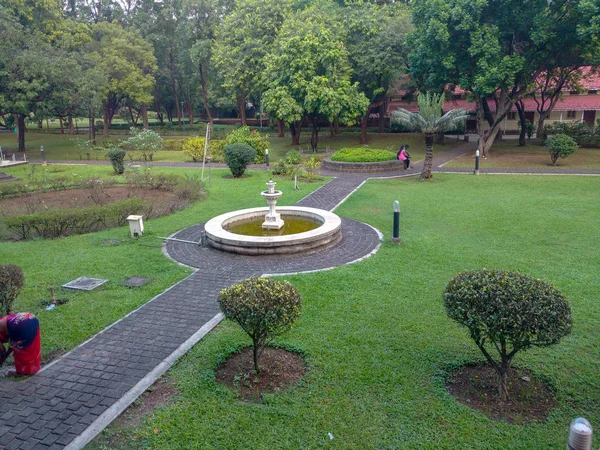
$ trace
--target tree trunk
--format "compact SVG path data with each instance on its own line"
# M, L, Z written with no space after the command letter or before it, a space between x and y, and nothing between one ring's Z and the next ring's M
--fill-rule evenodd
M285 137L284 125L284 121L281 119L277 121L278 131L278 137L282 138Z
M177 113L178 125L182 125L180 108L178 94L177 92L176 79L173 52L173 44L171 40L170 44L169 57L171 73L171 77L172 85L174 96L176 111Z
M64 128L63 117L61 116L59 116L60 132L61 135L64 134Z
M317 153L318 139L318 119L313 119L312 122L312 130L310 142L313 153Z
M25 115L21 114L17 114L18 141L18 151L21 152L25 152Z
M333 125L334 127L334 131L335 135L339 135L340 133L340 127L339 120L335 120Z
M154 100L156 112L161 126L164 126L164 117L162 112L162 108L160 94L160 90L157 85L155 85Z
M540 113L539 116L536 129L536 137L539 138L544 134L543 132L545 119L547 118L550 112L551 111L545 111L547 112Z
M211 130L213 126L213 119L208 103L207 87L205 79L202 65L200 65L199 70L200 82L201 86L202 98L204 107Z
M103 100L103 122L103 136L106 138L110 137L109 136L109 120L110 116L109 105L107 101Z
M422 171L419 177L419 180L426 180L432 177L431 169L432 171L433 151L433 147L434 135L425 135L425 139L426 149L425 158Z
M247 126L246 111L246 102L245 93L243 90L242 92L237 98L237 103L239 111L239 115L241 120L241 125L243 126Z
M75 133L74 123L72 114L69 114L68 119L69 135L74 135Z
M525 146L526 142L525 140L527 131L527 121L525 116L524 105L520 101L515 104L518 112L520 124L520 131L518 143L519 147Z
M334 124L330 122L329 126L330 132L330 136L332 139L335 135L335 129Z
M253 355L254 367L257 374L260 372L258 361L259 361L258 343L254 343L253 348Z
M360 143L361 145L365 145L368 143L367 132L368 119L370 111L370 107L366 113L366 115L361 118L361 134Z
M299 146L300 144L300 135L301 131L302 121L298 121L296 122L292 122L290 125L290 130L292 137L292 141L291 145L295 145Z
M509 363L502 362L498 368L497 372L498 376L499 386L499 396L502 401L508 401L509 399L507 380L508 379Z
M141 105L140 110L140 112L142 116L143 122L143 126L144 130L148 130L149 127L148 120L147 105L143 104L145 105Z
M95 108L92 104L90 107L90 115L92 124L91 131L91 140L94 146L95 144L96 146L96 138L95 119Z
M384 133L385 131L385 113L386 107L385 102L382 102L379 106L379 133Z
M41 119L39 120L38 121L38 127L39 129L43 129L43 120Z

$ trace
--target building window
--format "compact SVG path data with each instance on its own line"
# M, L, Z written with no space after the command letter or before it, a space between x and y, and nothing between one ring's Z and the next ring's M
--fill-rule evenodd
M596 90L589 90L588 93L590 95L597 95L598 93L598 91Z
M570 119L575 119L576 117L576 111L567 111L567 118Z
M508 114L508 120L510 120L512 121L517 119L517 112L513 111L510 111Z

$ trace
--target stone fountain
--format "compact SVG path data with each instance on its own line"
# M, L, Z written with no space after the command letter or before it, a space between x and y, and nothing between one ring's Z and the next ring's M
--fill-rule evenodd
M269 210L265 217L265 220L262 225L262 228L270 230L272 229L277 230L281 229L284 225L284 221L281 219L281 215L276 212L276 207L277 199L282 195L282 191L275 190L276 183L271 180L265 184L267 184L267 190L260 193L266 200L269 206Z
M271 180L267 184L267 190L260 193L268 202L268 208L252 208L230 212L216 217L210 220L205 224L204 229L208 245L213 248L229 252L250 255L285 254L312 251L332 246L340 242L342 238L341 227L341 219L334 213L320 209L296 206L276 208L277 199L283 194L275 189L276 183ZM254 231L237 231L242 229L246 230L250 228ZM305 226L308 221L311 226ZM256 229L261 230L257 235Z

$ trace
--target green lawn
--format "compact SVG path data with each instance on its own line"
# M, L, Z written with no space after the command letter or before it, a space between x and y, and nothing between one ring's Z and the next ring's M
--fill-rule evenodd
M249 339L233 324L225 322L191 350L167 373L180 391L171 404L154 411L138 429L109 429L103 436L121 436L122 447L166 449L250 448L259 449L299 448L366 449L565 449L570 420L583 415L594 424L600 423L600 344L597 327L600 322L599 235L596 228L600 220L600 179L591 177L479 177L444 174L425 184L406 179L369 181L336 211L341 215L370 223L385 233L385 243L377 254L360 263L330 271L287 277L303 294L303 313L296 327L276 343L303 351L309 368L301 384L287 391L266 396L263 406L239 402L231 391L215 383L214 368L234 350L249 344ZM558 398L558 405L544 423L517 426L491 420L454 400L443 387L442 376L449 367L483 359L479 351L459 326L445 316L441 295L446 283L459 271L484 267L517 270L552 281L569 297L573 310L574 326L572 335L553 348L535 349L517 356L514 363L551 382ZM392 202L399 198L402 209L402 246L390 245ZM104 448L106 441L99 439L90 448Z
M487 159L480 158L480 168L547 168L552 167L549 153L542 140L533 139L526 141L526 146L519 148L517 139L503 139L494 143ZM600 169L600 149L594 148L580 148L573 154L566 158L558 160L556 167L576 169ZM459 157L444 166L450 168L474 168L474 152Z
M0 242L0 264L18 264L25 272L26 286L15 304L15 310L33 312L39 315L42 326L43 355L46 360L55 350L65 351L72 348L185 277L191 271L165 258L160 248L162 241L158 236L168 236L176 231L231 210L263 205L264 201L260 194L269 178L265 172L248 172L250 177L235 180L222 178L230 172L223 169L211 169L206 187L208 192L205 199L178 213L146 222L145 235L138 240L130 239L128 226L89 234L51 240L40 240L17 242ZM46 168L37 167L37 171L44 170L47 177L96 176L110 176L111 167L71 166L50 166ZM294 192L293 181L278 179L278 186L284 193L280 201L284 205L293 204L323 183L301 184L301 190ZM68 291L58 287L80 276L106 278L110 282L91 292ZM49 287L57 286L57 298L69 298L68 304L48 312L39 303L49 299ZM119 285L130 276L144 276L152 278L151 282L143 287L132 289ZM32 166L20 166L3 170L19 177L26 183ZM154 168L153 172L200 175L199 169L172 169ZM120 240L117 245L105 245L109 240Z
M26 138L27 155L29 160L41 160L40 147L44 146L46 160L86 160L88 156L75 146L75 138L82 139L87 139L86 135L75 136L38 133L27 133ZM420 134L369 134L369 147L396 150L403 144L409 144L413 162L424 158L424 140ZM328 132L322 134L319 140L319 150L324 152L329 148L331 152L346 147L359 147L360 134L356 132L343 133L331 139ZM267 130L265 132L270 134L270 160L274 163L292 149L298 149L298 146L290 146L291 138L288 132L284 138L278 138L275 132ZM171 162L182 162L191 160L180 151L158 151L154 157L154 161ZM4 150L12 152L17 149L17 136L13 133L0 133L0 145ZM433 150L437 153L452 148L457 142L452 139L446 139L446 145L435 145ZM310 133L302 132L300 149L307 150L309 146ZM104 150L98 152L94 152L89 156L93 160L104 160ZM109 138L113 140L125 140L127 135L116 135ZM182 139L190 136L174 136L168 135L163 139ZM104 140L99 133L97 140L99 146ZM224 126L219 126L220 133ZM311 156L307 151L304 156Z

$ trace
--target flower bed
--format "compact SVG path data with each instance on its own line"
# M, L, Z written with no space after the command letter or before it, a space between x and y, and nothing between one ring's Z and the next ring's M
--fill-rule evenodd
M381 173L399 171L404 169L403 161L396 160L396 154L388 150L361 148L347 148L334 153L331 158L323 160L323 169L336 172L359 173Z

